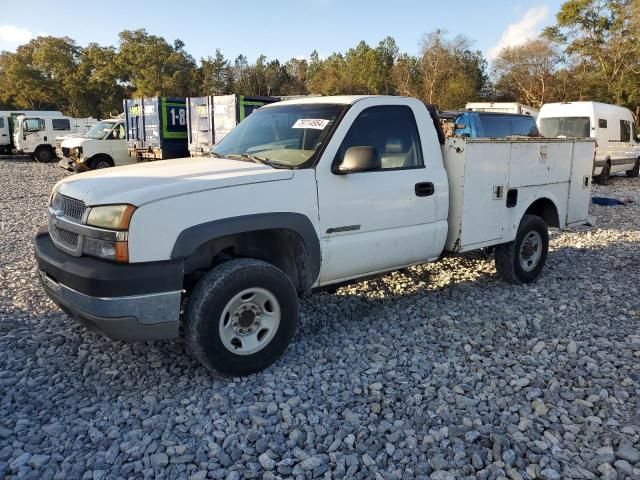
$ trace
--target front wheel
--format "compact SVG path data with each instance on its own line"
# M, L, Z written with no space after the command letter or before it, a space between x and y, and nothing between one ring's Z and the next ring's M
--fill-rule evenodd
M640 174L640 159L637 159L633 169L626 171L626 176L629 177L634 178L639 176Z
M107 157L101 156L94 159L90 162L89 163L89 167L92 171L93 170L108 168L113 167L114 165L113 161L109 158Z
M40 147L36 149L33 155L34 161L41 163L50 163L53 157L53 153L51 149L46 147Z
M546 262L548 252L549 240L547 224L541 218L535 215L525 214L521 220L515 241L496 246L495 255L496 270L499 276L511 283L520 284L533 282L540 274Z
M185 333L187 349L201 363L210 370L231 376L243 376L263 370L274 362L283 354L294 335L298 318L298 300L294 285L286 274L271 264L254 259L235 259L224 263L213 269L202 278L191 293L185 312Z

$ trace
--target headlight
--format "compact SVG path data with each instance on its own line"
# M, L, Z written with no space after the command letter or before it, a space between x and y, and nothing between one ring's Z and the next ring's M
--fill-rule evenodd
M131 218L135 210L135 207L131 205L106 205L104 206L92 207L87 218L87 225L96 227L122 231L128 230Z

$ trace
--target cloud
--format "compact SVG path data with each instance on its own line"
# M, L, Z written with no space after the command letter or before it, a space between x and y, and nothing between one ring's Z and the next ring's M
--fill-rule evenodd
M29 30L25 28L18 27L11 25L0 25L0 45L4 46L13 47L26 43L34 37L33 33Z
M502 34L499 40L495 46L489 50L488 55L491 60L495 59L503 48L518 46L537 36L540 29L540 25L547 17L549 13L549 7L544 5L539 7L534 7L526 11L524 15L519 21L509 24Z

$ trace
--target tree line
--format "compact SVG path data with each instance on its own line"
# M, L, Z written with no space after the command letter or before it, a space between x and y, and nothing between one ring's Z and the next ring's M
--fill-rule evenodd
M0 109L57 109L74 116L108 117L121 111L123 98L155 96L196 96L234 93L243 95L362 94L383 94L415 96L444 110L460 108L470 101L518 101L534 107L557 101L593 100L624 105L636 110L640 104L640 0L568 0L561 7L554 25L545 29L540 37L518 46L503 49L491 64L467 37L437 30L423 36L419 55L402 53L391 36L372 46L363 41L345 52L336 52L323 59L314 50L308 59L271 60L262 55L252 62L243 54L230 61L218 48L212 55L197 62L186 50L182 40L169 41L144 30L126 30L120 33L118 46L102 46L95 43L82 47L69 37L40 36L17 48L16 52L0 52Z

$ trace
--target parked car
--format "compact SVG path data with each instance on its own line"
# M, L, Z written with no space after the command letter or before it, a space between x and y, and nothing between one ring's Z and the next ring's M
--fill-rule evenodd
M437 260L446 252L463 252L494 246L497 274L511 283L531 283L541 274L548 253L548 228L585 223L588 215L593 141L531 138L496 139L448 138L442 146L437 132L438 119L416 98L376 96L341 96L299 99L265 105L245 119L212 150L211 156L153 162L85 173L55 184L48 207L49 221L35 236L35 252L45 291L65 312L110 338L129 340L145 340L176 337L182 322L188 350L205 366L228 375L244 375L263 369L280 357L293 337L298 319L298 295L416 264Z
M444 112L441 116L446 136L455 136L471 138L504 138L514 136L538 137L539 133L536 124L535 118L530 115L488 112L460 111L462 112Z
M76 172L99 169L136 163L136 159L128 155L124 121L120 119L102 120L84 135L65 139L56 150L56 154L60 159L59 166L69 171Z
M55 142L57 137L71 134L87 132L98 121L93 118L74 118L65 116L33 114L19 116L15 118L14 139L14 145L17 153L29 154L38 162L47 163L56 158L55 149Z
M64 115L59 111L40 111L18 110L8 110L6 111L0 111L0 153L5 154L11 154L15 147L14 142L14 134L16 123L16 118L20 116L54 116L61 117Z
M546 137L561 137L592 138L596 139L596 149L593 170L593 174L600 183L608 184L611 173L624 172L630 177L637 177L640 172L640 140L632 112L624 107L596 102L565 102L544 104L537 119L541 133Z

